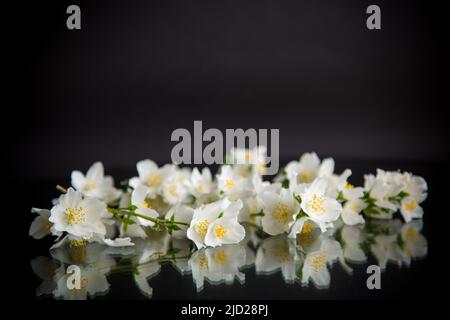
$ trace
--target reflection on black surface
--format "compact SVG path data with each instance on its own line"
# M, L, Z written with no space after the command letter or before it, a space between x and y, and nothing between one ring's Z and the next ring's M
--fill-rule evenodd
M57 299L80 300L108 294L110 287L108 276L113 273L130 273L141 293L146 297L151 298L153 294L149 279L158 275L162 263L170 263L183 276L191 276L198 292L204 290L205 281L213 285L222 285L231 284L235 281L245 285L245 275L242 271L253 266L259 278L280 272L284 282L304 286L312 285L318 289L328 288L333 278L332 267L337 261L351 278L353 264L367 264L369 255L373 256L382 270L390 263L409 267L412 259L423 258L427 253L427 241L421 233L422 221L417 220L404 224L399 220L370 220L363 226L354 226L340 225L323 234L317 229L311 228L299 235L295 241L283 235L263 238L259 236L260 232L252 227L247 227L246 237L242 243L193 251L192 243L187 239L175 239L165 232L154 233L147 240L135 240L135 247L113 248L94 243L79 247L62 246L51 251L51 258L40 256L31 261L32 271L43 281L36 290L36 296L51 296ZM70 274L66 273L68 265L77 265L81 269L80 289L68 289L67 281Z

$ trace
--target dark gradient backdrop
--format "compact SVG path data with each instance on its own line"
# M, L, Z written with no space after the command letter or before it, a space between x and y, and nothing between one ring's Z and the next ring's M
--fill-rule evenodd
M281 159L297 158L303 152L316 151L322 156L336 156L339 171L348 166L355 169L354 182L360 183L363 176L357 165L366 162L374 170L378 166L388 169L401 168L425 176L430 186L425 225L430 248L424 269L415 269L422 281L405 287L405 292L428 294L436 278L433 272L442 269L442 259L436 254L447 252L443 219L449 215L436 201L448 198L444 164L449 155L447 137L448 37L442 29L447 19L439 1L347 1L300 0L286 1L245 0L235 1L49 1L17 2L14 9L3 10L3 18L8 24L4 30L14 41L2 50L14 55L3 63L12 69L13 99L3 104L2 115L6 157L11 163L5 170L13 180L4 182L14 194L4 201L5 217L23 217L19 240L14 218L4 222L14 234L9 242L19 257L23 271L18 278L11 272L19 264L6 256L4 263L11 269L10 279L19 292L11 297L34 296L37 280L29 267L30 259L48 252L49 241L39 242L27 237L31 218L30 206L48 207L51 198L59 194L54 188L55 182L68 186L71 169L85 170L92 162L102 159L109 173L117 173L118 180L133 173L136 161L149 157L161 163L170 161L170 132L179 127L191 128L194 120L203 120L204 127L231 128L279 128ZM82 31L69 31L66 27L66 9L69 4L79 4L82 11ZM370 31L365 27L367 5L376 3L382 9L382 30Z
M20 63L16 63L19 92L13 105L20 118L11 135L14 175L25 180L68 174L74 167L85 170L92 161L102 160L108 168L133 167L136 161L148 157L164 163L170 160L170 134L177 127L192 128L194 120L203 120L205 128L280 128L280 152L283 159L294 158L307 151L317 151L320 156L333 156L339 159L390 159L436 161L449 158L445 136L447 103L442 98L448 84L444 69L447 65L448 54L442 29L441 6L423 1L288 1L232 1L42 1L22 5L11 28L22 33L15 37ZM82 9L82 31L69 31L66 27L66 7L75 2ZM366 7L374 2L382 9L382 30L370 31L366 28Z

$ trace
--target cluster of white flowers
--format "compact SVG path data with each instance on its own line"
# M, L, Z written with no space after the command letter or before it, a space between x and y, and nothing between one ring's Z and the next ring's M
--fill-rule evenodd
M324 233L340 219L347 225L364 224L364 217L390 219L398 209L407 223L414 218L421 218L423 214L420 204L427 197L427 184L423 178L407 173L378 170L376 175L366 175L364 187L355 187L347 181L352 172L348 168L340 174L334 174L334 160L330 158L321 161L315 153L304 153L298 161L291 161L272 182L264 180L266 151L262 146L254 149L234 149L227 158L227 164L220 167L215 178L208 168L181 168L170 163L160 167L150 159L137 162L137 176L130 179L123 190L115 189L112 177L104 175L103 165L99 162L94 163L85 175L78 171L72 172L72 187L66 190L60 187L64 193L55 201L52 210L32 209L39 214L30 227L30 235L38 239L48 234L58 236L56 247L68 240L74 247L90 242L97 242L111 246L132 246L137 238L147 238L150 229L167 229L174 238L186 237L194 242L198 249L238 243L245 238L244 224L255 227L273 236L285 233L292 239L316 226Z

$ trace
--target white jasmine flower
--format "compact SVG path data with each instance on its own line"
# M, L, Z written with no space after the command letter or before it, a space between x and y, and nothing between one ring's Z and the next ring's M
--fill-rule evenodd
M278 193L268 191L261 193L259 197L261 198L264 215L262 218L262 227L265 232L271 235L277 235L288 231L294 220L294 216L300 212L300 206L288 189L283 189Z
M38 215L34 220L30 226L29 235L36 239L41 239L47 235L51 233L55 235L59 235L60 233L54 230L53 223L50 222L49 219L51 213L49 209L44 209L32 208L31 213L37 213Z
M236 166L243 177L247 177L254 174L261 175L265 175L267 170L266 163L267 165L267 155L266 157L267 148L264 146L257 146L252 149L240 148L233 148L230 153L229 160L230 163L236 165Z
M292 161L287 164L285 170L287 177L292 185L304 183L308 184L313 182L319 175L322 176L333 173L334 167L334 160L331 158L324 159L322 164L317 154L313 152L314 153L304 153L301 157L299 161Z
M68 278L73 274L67 273L65 266L61 266L55 274L54 279L56 286L55 290L53 292L54 297L66 300L86 300L88 296L91 300L92 299L100 295L104 295L109 291L110 285L108 282L106 277L115 263L113 259L107 260L100 260L101 264L86 265L88 266L80 265L80 289L69 289L67 285Z
M239 221L251 222L257 225L261 225L261 218L258 214L263 211L263 204L261 196L264 192L269 192L280 193L282 188L280 183L272 183L268 181L263 181L261 176L255 175L252 180L253 186L253 193L249 196L243 200L244 206L240 213L239 217Z
M170 241L170 236L166 230L161 231L149 230L147 239L135 239L135 256L133 260L140 264L146 263L155 260L160 256L166 254L168 250Z
M173 206L167 213L165 218L170 221L172 218L176 221L183 222L190 224L191 221L194 213L194 209L185 205L179 204ZM179 225L180 230L174 230L172 234L174 238L185 238L187 235L187 229L188 227L184 225Z
M264 240L259 248L258 248L255 261L255 270L257 274L272 274L281 270L284 280L289 283L293 283L295 281L296 273L296 256L295 245L284 235L280 235L271 237Z
M66 194L61 195L58 204L51 209L51 213L49 221L53 223L56 231L61 232L66 232L74 236L85 239L89 239L95 234L102 236L106 234L106 229L103 219L109 217L110 217L105 203L93 198L83 198L81 193L69 187Z
M299 237L300 236L304 236L311 233L315 228L319 227L317 223L314 220L307 216L303 216L295 221L295 222L292 226L291 230L288 237L294 239Z
M187 184L190 192L194 197L199 198L210 195L214 189L214 185L212 177L211 172L208 168L203 168L201 174L198 168L194 168L191 175L190 179Z
M372 217L384 219L391 219L393 213L397 210L397 206L391 199L399 194L403 188L403 184L397 183L397 179L390 179L394 176L391 174L387 175L384 171L378 170L376 177L372 175L365 175L365 185L364 187L365 191L369 193L370 198L374 200L374 204L378 207L382 209L382 211L378 210L378 212L371 213Z
M243 226L238 223L238 214L243 205L241 199L231 203L228 199L228 197L210 204L202 205L195 209L190 226L187 231L187 235L189 239L193 240L199 249L205 246L218 246L224 244L232 244L240 242L245 237L245 230Z
M239 175L234 172L232 167L228 165L225 165L221 167L219 176L217 174L217 178L219 193L228 197L230 197L234 200L240 197L245 193L248 193L248 180Z
M94 243L79 247L61 247L51 252L52 257L62 263L60 268L55 272L53 280L55 283L55 288L53 292L54 297L66 300L86 300L88 296L91 299L99 295L106 294L110 286L107 280L107 276L111 270L115 265L115 260L108 254L108 250L102 245ZM80 289L69 289L67 285L68 278L73 274L66 271L67 265L77 265L80 269Z
M132 205L136 206L137 208L135 212L151 218L158 218L159 214L156 210L153 209L150 202L148 198L151 189L145 186L139 185L141 186L136 187L132 193L131 200ZM146 219L140 217L136 217L139 224L145 227L152 227L155 223Z
M404 219L407 223L411 221L411 220L415 218L419 218L419 219L423 217L423 211L422 207L418 204L418 202L415 198L408 196L401 200L401 206L400 211Z
M155 262L148 263L137 265L137 272L133 273L133 277L136 284L140 291L146 298L151 299L153 295L153 288L151 288L148 282L150 278L154 277L156 275L160 272L161 266L159 263Z
M364 189L361 187L355 187L347 182L341 192L345 201L343 206L343 210L341 215L342 219L345 224L350 225L363 224L365 221L361 214L362 210L366 208L367 204L361 199L364 193Z
M404 186L403 191L413 198L419 203L423 202L426 199L427 195L427 189L428 189L426 181L421 177L412 175L413 174L405 172L402 176L401 180Z
M375 257L381 269L385 269L389 260L395 263L400 267L404 258L403 253L398 241L399 237L399 233L401 229L402 223L397 219L394 220L386 220L372 221L376 230L381 230L384 232L377 234L373 239L370 249L372 253Z
M152 195L159 193L163 182L173 169L173 165L164 165L163 167L159 168L157 164L151 160L147 159L138 162L136 165L139 177L134 177L129 180L129 185L135 189L139 186L145 186L149 188L148 194Z
M316 251L309 253L306 255L302 270L302 277L301 281L303 285L308 285L310 278L315 286L320 289L327 288L329 287L331 279L330 274L328 268L328 264L332 264L332 263L339 258L340 253L342 250L338 242L327 238L326 238L321 241L320 249Z
M427 196L427 184L425 180L421 177L415 176L409 173L404 173L401 178L404 185L403 191L408 195L401 199L400 206L400 211L406 223L415 218L422 218L423 214L423 210L419 203L423 202Z
M367 261L367 256L361 246L365 242L367 238L367 234L363 231L361 227L355 226L344 225L340 232L341 238L343 242L343 252L345 259L353 263L363 263Z
M170 262L181 275L189 274L191 270L188 261L187 257L191 256L191 242L184 234L184 238L177 238L175 237L170 240L172 249L176 251L175 258L170 260Z
M85 175L79 171L73 171L71 175L71 183L73 187L84 195L90 197L110 203L116 200L120 197L121 191L115 188L113 178L110 176L104 176L104 168L102 162L95 162L89 169Z
M39 256L31 261L31 268L34 273L42 282L36 290L36 296L38 297L44 295L51 295L55 288L54 276L61 264L57 261L43 256Z
M173 205L186 200L189 195L187 184L190 178L190 173L189 169L179 169L174 166L168 175L162 185L162 194L165 201L169 204Z
M198 292L203 289L205 280L214 285L217 285L224 282L227 284L232 284L236 277L242 284L245 280L245 274L239 271L240 268L245 265L245 250L240 244L236 244L232 245L226 245L216 248L205 248L195 252L188 262L190 268L192 272L192 276Z
M342 211L342 205L335 199L331 198L326 195L327 183L325 179L321 178L316 178L313 182L301 195L301 208L312 220L318 224L323 231L330 227L332 222L338 219Z
M422 221L411 221L411 222L404 224L401 229L400 233L402 241L401 246L405 264L409 266L412 258L421 258L426 256L428 247L426 238L421 234L421 230L423 225Z

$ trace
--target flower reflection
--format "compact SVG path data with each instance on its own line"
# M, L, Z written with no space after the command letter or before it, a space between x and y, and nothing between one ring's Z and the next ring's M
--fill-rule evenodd
M108 293L110 286L108 276L114 272L127 272L131 274L137 287L144 296L150 299L153 295L153 290L149 283L150 279L158 275L161 269L161 264L168 263L183 276L191 277L197 291L201 291L204 287L205 281L213 285L232 284L237 280L240 284L245 282L245 270L254 266L257 275L262 279L269 274L276 277L279 272L286 283L308 286L310 284L319 289L328 288L332 281L332 269L335 263L339 261L342 268L351 275L352 269L348 264L352 265L368 263L371 256L384 271L389 263L409 267L414 259L424 258L427 254L427 240L422 234L423 221L417 220L403 223L399 220L369 220L362 226L351 226L340 223L336 223L334 228L322 233L319 226L309 220L305 222L300 233L293 240L286 235L266 237L254 226L247 226L246 237L238 244L210 247L195 251L195 247L189 239L173 237L165 231L147 233L147 239L135 239L135 247L110 247L95 243L90 243L74 248L69 241L51 251L51 258L40 256L31 261L32 270L42 282L36 289L36 296L50 295L57 299L71 300L92 298ZM77 265L80 269L80 289L68 289L67 282L69 275L66 268L70 265Z
M245 280L245 274L239 271L246 263L246 255L245 248L239 244L233 245L225 245L220 247L210 248L205 248L194 253L189 261L189 265L191 269L194 282L198 292L203 289L205 279L210 283L216 285L224 282L227 284L232 284L236 278L239 282L243 283Z
M280 236L271 237L264 240L258 249L256 256L255 264L256 274L271 274L281 270L283 277L286 282L295 282L295 273L296 251L295 244L285 235L278 235Z

